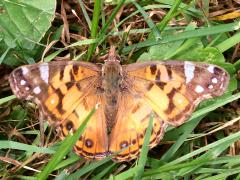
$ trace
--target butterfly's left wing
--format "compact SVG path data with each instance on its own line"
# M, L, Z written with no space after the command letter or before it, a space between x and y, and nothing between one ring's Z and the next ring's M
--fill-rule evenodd
M80 126L87 116L96 105L100 102L100 106L89 121L87 126L79 140L77 142L74 148L78 154L88 159L103 159L108 153L108 142L106 128L106 121L104 111L104 101L101 93L97 93L97 89L101 72L101 68L95 64L76 61L55 61L48 63L42 63L31 65L22 66L14 70L9 77L11 87L14 93L18 98L31 100L38 105L39 109L49 122L56 125L60 131L60 136L63 140L69 133L73 133Z
M192 113L197 106L202 100L222 95L228 86L229 80L229 74L222 68L216 65L201 63L195 63L187 61L153 61L151 62L131 64L123 67L125 75L125 85L132 95L138 97L142 97L145 101L163 121L173 125L181 125Z

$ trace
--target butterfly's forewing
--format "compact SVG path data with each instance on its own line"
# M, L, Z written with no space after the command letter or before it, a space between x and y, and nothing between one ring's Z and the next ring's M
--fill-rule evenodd
M91 64L79 62L70 62L65 61L61 62L42 63L33 65L22 66L14 70L11 74L9 78L10 84L12 89L14 93L17 97L22 99L33 100L41 109L47 117L51 113L51 121L59 120L60 119L64 119L69 116L69 113L72 113L75 108L78 104L82 97L84 97L89 91L89 87L94 88L92 84L96 83L99 71L98 67Z
M180 125L189 117L196 107L202 100L222 95L225 91L229 82L229 74L223 69L218 66L209 64L188 62L189 61L168 61L160 62L154 61L156 62L138 63L125 66L124 69L127 75L125 79L133 95L141 96L146 102L159 116L163 120L173 125Z
M32 100L37 104L50 123L56 123L61 129L62 138L67 135L70 131L73 132L81 125L81 123L95 106L102 98L96 95L97 82L99 84L99 74L101 70L99 67L93 64L81 62L64 61L62 62L57 62L43 63L32 65L22 66L14 70L9 77L10 84L14 93L18 98ZM104 112L102 107L100 107L90 120L87 127L82 136L77 143L75 149L78 153L88 158L102 158L102 156L106 154L107 148L107 138Z
M120 151L113 159L116 161L123 161L130 160L135 158L139 155L141 148L143 144L144 136L147 128L149 124L150 117L153 111L151 107L146 103L144 99L135 97L127 93L122 93L120 99L119 104L118 115L117 113L116 123L111 133L110 137L109 146L109 150L112 154ZM153 124L153 128L150 139L149 147L151 148L157 145L163 137L167 124L159 118L157 114L154 114Z

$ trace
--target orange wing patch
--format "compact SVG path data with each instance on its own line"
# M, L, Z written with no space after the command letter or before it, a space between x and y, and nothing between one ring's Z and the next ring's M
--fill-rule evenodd
M121 161L130 160L136 158L139 154L141 150L143 143L145 133L149 123L150 117L152 111L151 107L147 105L143 99L136 99L129 95L123 95L120 102L119 107L118 115L117 116L116 123L110 135L110 139L109 148L110 153L115 153L120 151L121 152L112 158L117 161ZM165 131L166 125L155 113L153 123L153 129L150 141L149 147L151 148L155 146L159 143L162 138Z
M64 67L65 68L60 70L62 71L56 71L52 78L51 77L50 82L51 86L55 89L62 88L68 89L67 88L76 82L96 76L98 76L98 72L92 69L90 69L86 67L80 66L77 64L69 63L68 65ZM56 66L55 68L57 68Z
M93 92L95 87L92 86L92 83L95 84L97 83L98 73L95 69L89 69L88 67L80 66L77 64L72 64L70 63L59 71L53 72L49 80L48 94L46 98L42 104L43 111L50 115L49 121L52 122L59 119L65 119L70 116L70 115L77 107L84 97ZM56 66L52 68L57 68ZM61 121L56 122L60 123Z

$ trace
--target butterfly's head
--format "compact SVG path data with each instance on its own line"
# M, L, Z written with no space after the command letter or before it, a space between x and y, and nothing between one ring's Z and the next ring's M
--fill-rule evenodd
M110 62L111 64L111 62L120 63L121 59L120 61L120 57L116 52L116 47L115 46L111 46L106 60L105 59L105 64Z

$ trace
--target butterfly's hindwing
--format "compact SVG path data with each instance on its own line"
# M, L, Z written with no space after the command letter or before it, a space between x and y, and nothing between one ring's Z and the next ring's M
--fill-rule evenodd
M86 118L94 106L99 102L100 106L96 111L94 115L93 115L88 123L86 128L74 147L76 153L88 159L98 159L98 160L102 159L108 155L108 143L106 123L106 119L104 115L104 106L103 97L92 94L84 98L78 105L70 116L64 120L61 124L60 132L62 132L62 139L70 133L74 133L75 131L81 124Z
M116 123L110 135L109 143L109 149L110 153L115 153L121 151L120 153L116 155L113 159L117 161L121 161L134 159L140 154L141 148L143 144L145 132L149 124L151 114L153 113L152 108L146 104L142 98L135 98L129 94L122 94L121 97L121 101L120 101L118 114L116 118ZM163 137L167 124L159 118L158 114L153 114L153 127L150 139L149 146L151 148L157 145Z

